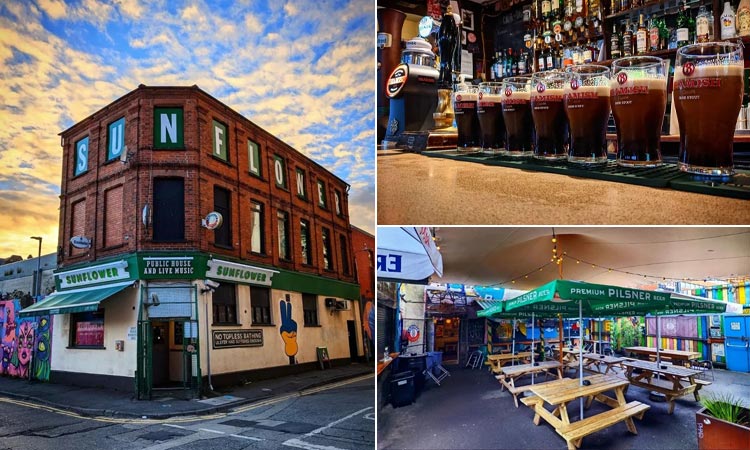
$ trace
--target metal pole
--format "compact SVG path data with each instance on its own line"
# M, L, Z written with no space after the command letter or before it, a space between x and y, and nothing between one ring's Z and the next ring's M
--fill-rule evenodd
M656 324L656 349L657 365L661 366L660 365L661 361L660 360L660 344L661 340L660 327L660 316L657 315L655 318Z
M37 270L36 279L33 287L35 302L40 294L41 288L41 247L43 238L39 236L33 236L29 238L39 241L38 242L38 253Z
M512 341L511 358L512 366L516 365L515 364L515 329L517 320L517 316L514 316L512 323Z
M582 352L583 348L582 341L583 336L582 321L582 302L583 301L579 300L579 385L583 387L583 373ZM583 396L579 400L580 416L580 420L583 420Z
M603 353L602 335L603 319L599 317L599 343L598 341L599 354L602 355Z
M206 300L205 304L206 328L206 352L207 360L208 382L209 388L212 392L214 390L212 384L211 377L210 354L210 335L208 317L209 317L208 312L208 304ZM204 295L204 301L205 299L205 293Z
M535 314L536 313L532 312L532 332L531 359L531 363L533 367L534 365L535 347L534 342L535 334L534 336L535 326ZM533 385L534 384L535 376L534 372L532 370L532 380L531 384Z

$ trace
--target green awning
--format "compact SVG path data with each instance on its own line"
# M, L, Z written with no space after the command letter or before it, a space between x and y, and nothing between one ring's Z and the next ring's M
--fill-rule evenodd
M65 314L81 312L96 311L99 307L100 302L132 285L132 281L91 288L87 288L68 291L56 292L50 295L43 300L24 309L19 312L19 317L26 317L44 315Z

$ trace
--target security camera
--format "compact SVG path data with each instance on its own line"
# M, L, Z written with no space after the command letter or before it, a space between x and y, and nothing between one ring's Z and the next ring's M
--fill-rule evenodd
M207 288L214 289L218 288L220 285L221 284L212 280L207 279L204 282Z

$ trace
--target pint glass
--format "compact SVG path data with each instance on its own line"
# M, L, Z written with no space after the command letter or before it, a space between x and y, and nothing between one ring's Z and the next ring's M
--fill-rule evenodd
M563 103L563 90L566 79L564 73L552 71L536 73L532 76L531 91L530 99L535 130L534 158L549 160L563 160L567 158L569 140L568 125Z
M567 73L563 96L566 114L569 122L571 142L568 157L568 162L586 165L604 164L607 160L606 137L606 129L610 111L610 72L607 67L595 65L580 65L571 67Z
M637 56L615 60L612 64L612 77L610 93L610 102L617 129L618 148L617 155L617 165L632 167L653 167L661 164L660 140L661 129L667 101L667 88L668 60L649 56Z
M505 129L502 113L501 95L502 83L494 82L480 83L479 88L477 112L481 131L482 150L486 153L501 153L504 147Z
M530 98L530 91L531 79L527 77L511 77L504 80L502 86L502 111L506 129L506 148L508 156L523 157L532 155L533 124L532 120Z
M454 93L454 112L456 120L457 130L457 147L458 151L481 151L480 128L477 112L478 87L466 84L459 84Z
M743 96L743 56L740 43L718 42L711 42L691 45L680 48L677 53L674 77L673 99L679 123L680 135L679 166L680 170L692 173L717 176L733 175L733 135Z

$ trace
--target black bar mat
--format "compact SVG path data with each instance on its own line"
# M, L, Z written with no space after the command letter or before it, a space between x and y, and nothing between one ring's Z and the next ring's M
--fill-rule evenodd
M423 156L443 158L476 163L493 166L498 166L558 174L660 188L671 188L676 190L741 199L750 199L750 171L738 170L735 176L722 180L712 179L695 176L680 171L676 164L667 163L661 166L652 168L631 168L618 166L614 160L610 160L604 165L589 168L570 165L565 162L548 162L525 158L521 159L498 155L475 153L458 152L453 150L422 151Z

